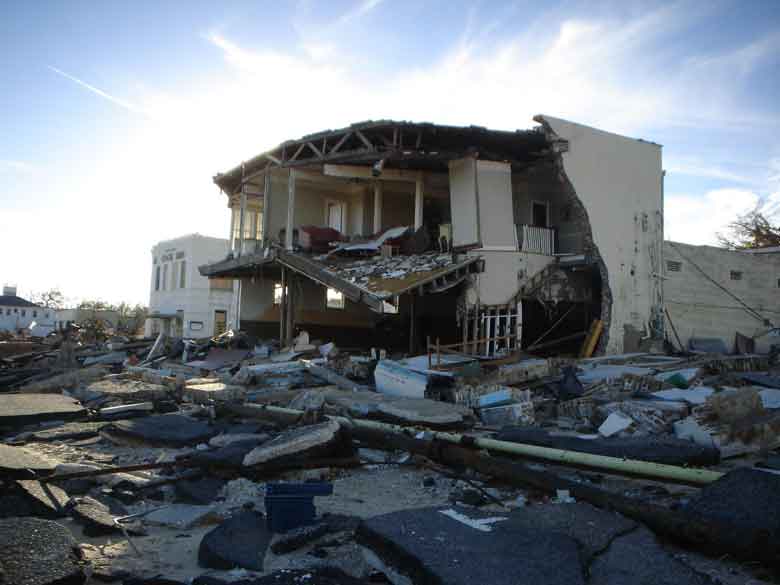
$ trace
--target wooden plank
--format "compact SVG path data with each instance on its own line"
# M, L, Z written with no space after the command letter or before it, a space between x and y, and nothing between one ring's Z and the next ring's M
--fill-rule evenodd
M581 358L588 358L592 356L602 332L603 328L603 320L597 319L592 323L582 347L579 356Z

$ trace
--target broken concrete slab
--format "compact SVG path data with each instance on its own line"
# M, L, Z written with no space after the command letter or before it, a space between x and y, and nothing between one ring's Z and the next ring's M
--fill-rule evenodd
M728 473L720 479L704 488L686 505L685 510L695 516L727 523L732 529L722 537L741 544L752 542L756 539L772 543L775 551L780 551L780 509L777 498L780 493L780 475L754 468L738 468Z
M34 518L11 518L0 520L0 576L3 583L25 585L82 585L87 580L77 550L77 543L68 529L56 522Z
M534 406L531 400L519 403L509 404L487 408L480 409L479 414L483 423L487 425L496 427L500 426L524 424L529 425L534 423Z
M414 583L446 583L450 585L489 583L496 585L524 583L543 583L547 585L573 585L586 583L577 540L559 532L540 530L524 523L513 523L507 515L461 509L423 508L382 515L367 519L359 527L356 534L358 543L367 549L366 559L379 570L388 570Z
M282 433L270 441L255 448L244 457L243 465L247 467L271 462L280 463L297 458L310 456L316 454L324 454L332 451L339 441L340 437L340 426L338 422L329 419L329 421L304 427L290 429Z
M98 436L100 430L108 423L104 422L70 422L59 426L38 431L33 432L23 438L29 442L43 442L62 441L86 439Z
M307 390L302 392L301 392L288 404L288 408L299 410L317 410L323 408L325 401L325 396L321 390Z
M267 530L264 516L256 512L247 511L235 515L224 521L217 527L206 534L201 541L198 552L198 562L201 567L219 569L228 569L241 568L262 571L265 554L272 538L271 532Z
M48 393L59 394L64 390L83 386L102 378L111 372L108 366L96 365L85 368L82 368L56 375L46 379L27 384L19 390L23 393Z
M233 443L254 441L256 444L260 444L270 439L270 435L263 433L224 433L211 438L208 443L210 447L219 448L227 446Z
M606 437L610 437L628 429L636 422L630 417L618 412L612 412L599 427L598 431L601 436Z
M55 420L59 421L74 420L86 415L86 411L77 400L58 394L0 394L0 427L20 427L26 425Z
M718 444L714 437L705 429L699 424L697 420L692 417L687 418L673 423L673 429L675 436L680 439L691 441L696 444L706 448L718 448Z
M71 514L76 521L83 526L84 533L88 536L98 536L121 532L120 528L114 523L114 516L108 506L90 497L76 498L73 505L70 510Z
M389 399L385 396L376 392L365 391L359 392L350 392L333 388L323 391L327 405L338 409L346 415L362 417L377 413L379 404Z
M597 557L589 567L590 578L589 585L624 585L632 583L640 583L644 585L716 585L708 576L696 572L688 566L673 557L660 546L651 532L642 526L613 540L604 553Z
M324 523L318 523L313 525L303 526L279 535L277 537L271 545L271 551L275 554L280 555L289 553L299 549L317 540L331 532L329 526Z
M230 401L243 400L247 391L245 387L237 385L229 385L219 381L212 381L198 384L186 384L183 390L183 398L197 404L206 404L212 401Z
M52 473L56 466L55 462L29 449L1 444L0 445L0 479L30 479L42 475L48 475Z
M175 483L174 487L177 498L186 503L204 505L213 503L217 498L227 482L221 479L213 477L206 477L193 480L183 480Z
M152 446L162 446L181 447L192 446L202 442L206 442L212 437L217 434L217 430L206 422L198 420L180 414L173 413L169 414L155 415L137 419L118 421L102 430L110 436L116 434L121 437L134 439Z
M699 405L704 404L709 397L714 393L714 388L702 386L685 389L672 389L653 392L651 396L665 400L686 402L693 405Z
M191 462L197 465L206 466L217 468L240 468L243 464L244 458L251 452L260 445L267 443L267 438L255 438L230 443L223 447L220 447L210 451L197 451L191 454L189 458Z
M438 426L456 426L462 424L467 416L471 414L471 410L463 406L427 399L405 398L385 401L377 403L377 412L385 418L402 424Z
M720 459L720 452L715 448L702 447L690 441L664 436L619 437L603 438L584 438L567 435L554 435L541 429L518 427L507 427L496 434L495 439L518 443L523 443L566 450L630 459L634 459L674 465L685 465L704 466L717 464Z
M167 526L180 529L187 529L197 525L202 525L215 522L219 517L212 506L204 506L184 504L171 504L160 508L150 513L143 516L143 522L150 525Z
M16 482L17 492L26 500L32 515L40 517L52 519L67 516L66 508L70 500L69 495L59 487L51 483L42 483L38 481L30 480L21 480Z

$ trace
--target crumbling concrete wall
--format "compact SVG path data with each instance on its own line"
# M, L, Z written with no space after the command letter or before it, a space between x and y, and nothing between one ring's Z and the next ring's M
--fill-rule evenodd
M780 344L780 337L760 335L769 328L748 312L732 294L776 325L780 325L780 254L755 254L727 250L710 246L698 246L666 241L664 245L664 290L665 304L682 343L687 346L691 337L721 339L728 349L733 349L736 332L749 336L758 335L756 349L766 351L771 343ZM676 342L670 327L667 327L668 337Z
M663 212L661 146L652 143L624 137L548 116L537 116L536 120L542 123L551 141L564 140L567 144L558 145L561 169L588 218L591 230L585 244L587 251L599 264L602 275L602 316L605 326L601 347L606 353L619 353L625 350L626 332L639 331L648 336L661 306L659 275L663 236Z

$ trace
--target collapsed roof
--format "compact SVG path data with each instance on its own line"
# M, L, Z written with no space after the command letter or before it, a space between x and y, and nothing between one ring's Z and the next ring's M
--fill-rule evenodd
M359 122L338 130L327 130L284 142L272 149L262 153L224 173L219 173L212 179L224 192L233 193L245 182L273 167L296 167L328 163L361 164L368 165L382 161L382 165L391 168L413 168L419 170L446 170L448 161L468 155L478 156L482 159L508 162L515 166L524 167L538 159L546 157L550 152L550 145L541 127L530 130L502 131L476 126L463 127L388 120Z

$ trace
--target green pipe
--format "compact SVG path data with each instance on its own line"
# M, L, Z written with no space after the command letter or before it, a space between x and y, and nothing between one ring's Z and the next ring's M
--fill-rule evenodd
M720 479L724 474L720 472L704 469L694 469L665 464L606 456L532 445L450 433L425 431L430 438L459 445L472 445L479 448L519 456L530 457L559 465L583 467L619 475L639 476L654 480L698 486L706 485ZM419 429L367 420L347 418L339 416L328 416L348 428L360 428L397 434L414 435L424 429ZM244 404L244 407L257 412L265 411L269 413L293 417L302 415L303 411L279 407Z

